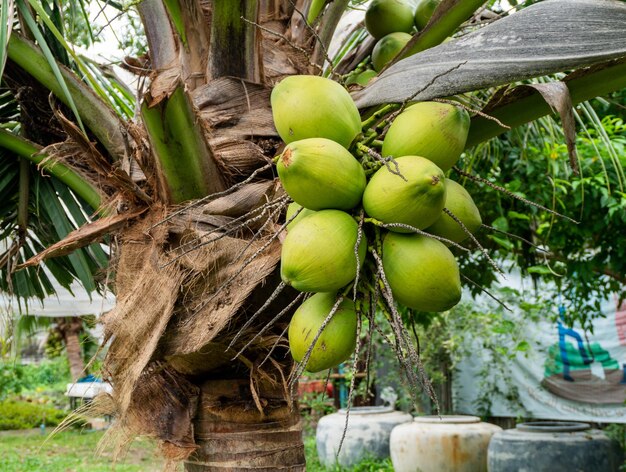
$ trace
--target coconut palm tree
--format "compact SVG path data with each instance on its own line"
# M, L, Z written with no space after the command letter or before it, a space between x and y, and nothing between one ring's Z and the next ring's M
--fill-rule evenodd
M90 290L102 285L114 289L118 305L103 318L107 347L105 374L116 390L111 402L121 428L130 435L145 434L159 438L166 458L186 461L187 471L305 469L299 415L290 395L288 378L293 368L284 339L285 319L301 296L287 289L281 291L276 267L280 256L281 216L288 201L274 177L271 160L282 143L274 128L269 98L273 85L287 75L328 73L337 80L367 57L372 45L350 34L339 64L327 56L331 39L350 2L345 0L328 1L311 25L306 21L310 0L144 0L136 4L148 42L148 55L127 60L125 66L143 79L144 87L135 108L123 86L75 53L66 40L60 2L2 0L0 63L3 67L2 124L0 131L0 235L9 242L0 258L0 287L24 298L44 295L51 290L50 275L66 287L76 277ZM561 81L543 87L499 87L484 113L473 116L468 147L557 109L567 120L570 105L626 87L625 3L615 0L547 0L510 15L476 15L484 0L443 0L428 24L371 84L352 93L356 103L367 117L366 128L403 104L489 89L561 71L571 72ZM454 41L442 42L473 17L471 31ZM84 5L76 0L69 11L79 16ZM109 245L110 255L103 251L100 241ZM36 270L43 263L49 271Z

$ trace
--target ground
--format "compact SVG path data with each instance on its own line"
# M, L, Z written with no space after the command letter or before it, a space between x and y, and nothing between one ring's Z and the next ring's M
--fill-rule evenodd
M12 431L0 432L0 472L108 472L112 470L119 472L143 472L158 471L162 469L163 461L155 458L153 444L148 440L138 440L134 442L127 456L118 461L113 470L112 453L105 453L97 458L94 454L95 448L103 433L99 432L79 431L74 430L62 432L48 438L49 428L44 436L38 430Z
M112 470L116 472L156 472L162 470L163 462L154 456L154 444L148 440L138 440L134 442L127 456L119 460L113 469L112 453L107 453L97 457L94 454L98 441L102 438L103 432L70 430L59 433L48 438L49 428L43 436L39 430L10 431L0 432L0 472L108 472ZM322 466L317 459L315 448L315 437L308 433L305 437L305 444L307 460L307 472L333 472L346 469L328 469ZM381 462L367 461L349 470L353 472L387 472L393 471L390 461Z

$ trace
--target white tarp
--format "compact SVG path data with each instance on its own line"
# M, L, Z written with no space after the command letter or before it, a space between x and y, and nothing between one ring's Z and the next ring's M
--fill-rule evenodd
M96 293L92 293L91 298L82 287L77 283L73 284L71 292L59 286L53 280L53 285L55 285L56 294L45 298L42 302L36 299L30 300L28 305L27 314L40 317L65 317L87 315L99 315L112 309L115 303L115 298L110 292L104 297ZM0 311L6 314L12 313L18 310L17 300L10 297L6 294L0 293Z
M538 323L527 323L520 319L525 338L532 346L527 356L520 354L508 365L508 372L513 384L517 387L523 409L502 398L493 399L491 411L492 416L515 417L521 416L542 419L564 419L597 422L611 422L626 423L626 325L626 306L618 308L616 299L610 298L603 303L604 318L596 319L593 324L593 333L584 331L575 325L573 330L554 320L557 314L546 313L545 320ZM484 392L479 391L478 373L488 360L478 351L474 357L462 361L454 377L455 409L460 412L476 414L478 409L475 402ZM498 378L498 384L506 390L503 380Z

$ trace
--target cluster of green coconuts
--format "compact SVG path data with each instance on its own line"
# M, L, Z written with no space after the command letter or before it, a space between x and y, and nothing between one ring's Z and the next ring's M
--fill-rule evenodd
M348 78L347 85L356 84L364 86L380 72L406 45L414 32L424 29L441 0L419 0L415 3L409 0L375 0L370 3L365 15L365 24L367 31L377 40L371 55L371 67L374 69L359 67Z
M421 102L410 105L392 121L382 143L381 155L394 159L386 165L372 161L357 151L363 138L361 116L350 95L342 85L324 77L300 75L287 77L275 86L270 97L275 127L286 145L275 161L282 187L293 200L287 211L287 232L281 251L281 278L285 283L302 292L314 292L294 313L288 332L291 354L297 362L302 361L324 321L330 313L340 293L344 293L371 255L373 241L367 241L366 231L359 230L362 210L367 225L373 224L380 235L383 269L395 301L415 310L429 312L445 311L457 304L461 297L460 273L456 259L445 243L435 238L415 232L412 227L457 243L482 226L481 217L470 195L462 186L446 177L446 172L455 164L464 148L469 128L469 115L464 109L445 103ZM351 356L356 344L357 312L353 301L345 297L318 339L306 364L307 371L317 372L337 365ZM461 221L466 229L445 212L444 207Z

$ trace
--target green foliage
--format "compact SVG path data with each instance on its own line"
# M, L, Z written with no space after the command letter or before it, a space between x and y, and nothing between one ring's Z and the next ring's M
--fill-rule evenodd
M366 459L352 467L348 468L337 466L329 468L322 465L319 460L317 455L315 439L315 434L304 437L305 452L307 468L307 472L390 472L394 471L390 458L384 460Z
M623 179L625 162L626 127L621 116L604 116L599 125L592 121L593 116L583 104L584 118L579 121L587 127L578 134L577 145L581 174L577 177L571 169L561 131L552 120L544 119L527 127L513 130L503 137L479 146L466 156L466 162L474 173L502 186L508 191L554 210L580 222L575 224L544 211L522 203L489 187L469 181L464 182L480 209L483 222L500 231L484 229L479 238L494 259L516 266L539 282L553 282L562 293L567 313L567 324L579 323L583 329L590 330L593 317L601 316L601 302L610 292L625 295L622 274L626 273L626 249L621 236L626 230L626 196ZM489 287L495 279L495 273L485 258L461 256L462 273L484 287ZM539 250L505 232L523 238L544 250ZM476 287L470 287L475 294L481 291Z
M41 392L46 392L54 391L59 392L64 391L67 383L71 380L67 358L63 356L34 365L34 364L25 365L14 362L0 362L0 400L16 395L28 392L38 392L37 396L41 397Z
M0 430L12 430L38 428L42 423L48 426L56 426L65 418L66 412L57 409L53 407L22 401L10 400L6 400L0 403L0 411L2 411L2 415L0 415Z
M37 432L21 432L17 434L4 433L0 439L0 469L4 472L24 472L28 471L63 472L71 471L76 472L134 472L163 470L163 460L155 451L155 446L153 442L147 439L136 440L132 443L127 454L114 461L111 454L93 455L102 436L103 432L92 432L71 430L50 435L41 435ZM182 472L182 464L174 470Z
M476 379L480 396L477 400L478 412L484 416L489 416L492 403L505 401L522 412L523 407L520 401L519 392L507 373L510 361L519 355L525 355L532 347L523 335L525 326L538 321L544 312L543 301L538 299L529 301L527 295L510 288L500 288L494 294L504 303L513 306L517 303L522 314L513 315L502 306L491 300L478 304L473 302L463 302L448 312L417 316L417 336L422 340L420 354L427 373L435 385L445 382L448 371L453 371L461 360L471 358L477 352L485 359Z

